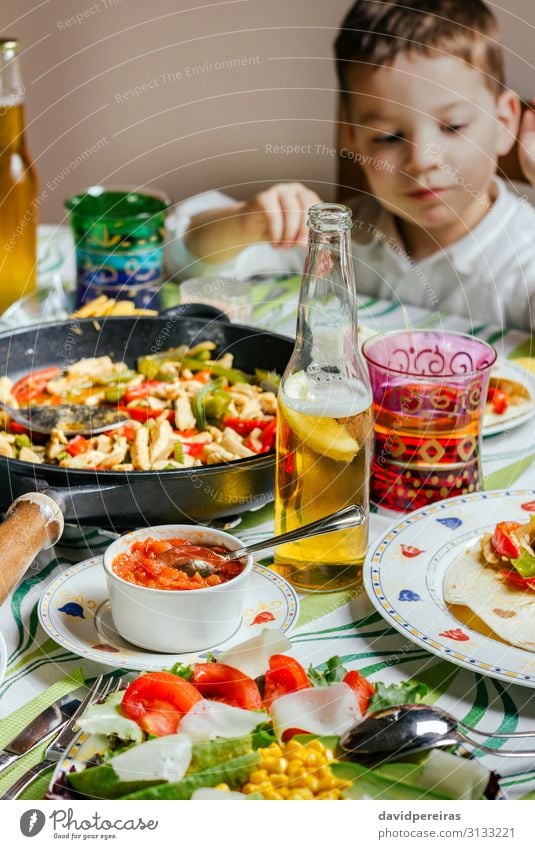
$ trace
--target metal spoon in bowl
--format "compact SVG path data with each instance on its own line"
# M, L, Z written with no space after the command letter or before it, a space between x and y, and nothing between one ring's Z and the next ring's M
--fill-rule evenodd
M219 565L245 557L249 554L275 546L330 532L349 529L360 525L365 519L365 513L360 505L351 505L321 519L286 533L219 555ZM166 552L168 558L167 564L182 571L191 576L197 573L202 577L206 577L217 572L219 567L199 558L190 558L181 552L177 551L176 558L171 558L172 552Z
M494 748L485 745L467 735L462 723L458 721L451 715L439 708L422 704L416 704L391 707L371 714L345 734L340 744L348 759L371 764L393 760L433 748L440 748L467 743L480 750L504 757L534 757L535 751ZM509 736L525 737L534 735L529 732L509 735L492 734L471 728L471 733L492 737Z
M85 434L96 434L122 425L129 417L116 408L97 407L75 404L64 404L58 405L27 407L16 409L5 403L0 401L0 408L6 411L13 420L30 431L43 434L50 434L54 428L61 428L66 435Z

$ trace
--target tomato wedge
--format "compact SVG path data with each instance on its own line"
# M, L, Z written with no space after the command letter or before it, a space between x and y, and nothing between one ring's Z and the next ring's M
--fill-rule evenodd
M306 672L302 665L295 659L281 654L271 655L269 662L269 669L265 675L265 681L264 704L268 709L274 700L279 697L299 690L312 687Z
M514 533L521 525L516 522L501 522L496 525L491 541L492 547L496 553L508 559L512 559L520 556L521 550L520 545Z
M357 670L350 670L343 679L343 682L350 686L354 691L357 697L359 708L363 717L368 709L370 701L375 691L374 685L370 682Z
M122 712L149 733L158 736L163 736L175 733L182 718L201 697L201 693L192 684L180 677L168 672L150 672L141 676L131 683L126 690L121 704Z
M60 367L55 366L32 372L22 378L14 384L11 393L20 405L24 405L28 403L32 400L44 390L48 381L62 374Z
M193 681L198 690L204 697L225 703L229 705L251 710L262 709L262 701L259 690L254 680L240 671L228 665L215 662L197 663L194 667Z
M490 387L487 396L487 402L492 404L493 412L500 415L504 413L509 406L509 395L504 391L496 387Z

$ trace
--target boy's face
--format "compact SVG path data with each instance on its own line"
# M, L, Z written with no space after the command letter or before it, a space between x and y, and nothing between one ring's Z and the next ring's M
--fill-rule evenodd
M358 64L351 71L350 121L355 125L351 130L354 146L374 194L392 213L441 239L460 227L471 227L481 219L490 205L490 193L498 156L508 151L513 144L518 120L515 98L509 90L497 96L486 84L483 72L452 56L433 58L416 54L400 54L391 66L382 66L373 72Z

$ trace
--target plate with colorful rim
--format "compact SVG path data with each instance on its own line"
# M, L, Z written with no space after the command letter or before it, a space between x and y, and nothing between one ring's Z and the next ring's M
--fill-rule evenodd
M96 556L70 567L48 585L40 599L38 613L42 627L56 642L72 652L107 666L149 671L168 668L177 662L189 663L206 656L209 651L215 655L232 646L256 635L264 627L275 627L285 634L296 623L299 613L299 600L293 588L275 572L256 563L250 578L248 606L236 631L228 640L203 652L172 654L151 652L134 646L119 636L114 627L101 557Z
M535 377L521 366L510 361L502 360L497 364L491 375L491 384L500 389L500 384L517 386L516 403L510 403L506 410L501 414L493 413L491 404L487 404L483 419L483 426L482 433L485 438L500 434L518 427L531 419L535 413ZM502 452L509 446L500 445ZM525 438L522 443L525 447Z
M7 665L7 648L3 637L0 633L0 684L4 677Z
M495 678L535 689L535 654L480 633L455 616L444 601L443 584L446 571L458 556L478 542L483 534L491 531L499 521L508 520L525 522L535 514L535 490L478 492L438 502L401 517L387 529L370 549L363 570L365 587L370 600L386 621L412 642L452 663Z

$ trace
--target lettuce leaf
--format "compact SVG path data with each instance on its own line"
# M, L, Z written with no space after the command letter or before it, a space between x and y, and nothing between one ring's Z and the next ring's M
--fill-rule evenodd
M427 685L409 679L408 681L397 684L384 684L380 682L376 684L376 690L370 701L368 712L376 711L399 705L417 703L423 700L428 691Z
M344 666L340 657L337 655L330 658L324 663L317 667L310 665L307 671L308 678L313 686L318 687L326 687L333 683L341 682L347 673L347 669Z

